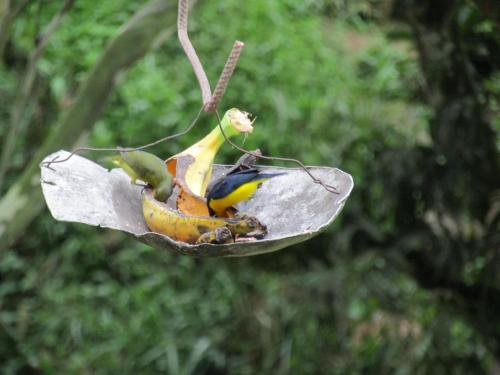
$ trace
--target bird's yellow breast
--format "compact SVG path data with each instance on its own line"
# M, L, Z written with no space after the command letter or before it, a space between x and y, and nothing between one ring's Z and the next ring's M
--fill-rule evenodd
M253 195L257 189L260 183L267 179L261 179L253 181L243 184L230 193L223 198L215 199L210 200L209 204L212 209L219 216L225 216L226 209L242 201L250 199Z

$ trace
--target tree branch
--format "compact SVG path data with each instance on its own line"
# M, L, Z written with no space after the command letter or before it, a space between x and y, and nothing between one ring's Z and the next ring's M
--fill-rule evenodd
M30 102L32 101L33 89L37 72L37 64L49 40L60 25L65 14L69 11L75 0L65 0L60 10L54 16L42 33L36 46L29 58L28 66L27 66L23 81L18 92L11 114L9 128L8 132L4 140L2 150L0 161L0 189L2 187L5 175L9 167L9 159L14 149L16 137L23 122L23 115L25 115Z
M23 173L0 201L0 250L6 249L21 236L29 224L40 212L45 207L40 187L39 163L48 154L60 148L72 148L78 140L82 133L92 128L104 109L107 100L113 92L117 75L128 68L145 55L155 43L158 36L163 34L164 29L175 30L175 11L172 3L165 0L156 0L147 4L130 19L120 30L119 34L112 39L85 81L80 88L73 103L60 117L57 123L51 130L49 135L35 155Z
M10 27L17 16L25 7L28 4L29 0L23 0L19 1L16 7L12 8L10 5L10 0L0 0L0 60L2 60L3 55L4 51L9 35Z

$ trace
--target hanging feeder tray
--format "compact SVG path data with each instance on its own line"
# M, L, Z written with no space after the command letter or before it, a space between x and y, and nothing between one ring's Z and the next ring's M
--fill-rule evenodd
M270 173L286 171L285 175L267 181L262 188L257 191L253 198L236 206L240 211L252 214L267 226L268 234L261 240L218 245L208 244L192 245L174 240L164 235L152 232L147 228L142 211L142 187L131 184L130 179L121 169L108 170L88 159L75 155L65 162L52 164L48 167L43 165L57 157L62 160L70 154L66 151L60 151L46 157L41 165L41 183L44 196L50 212L56 220L81 223L118 230L130 234L139 240L156 248L169 250L174 253L196 256L247 256L275 251L307 240L325 230L339 214L353 187L352 176L338 169L326 167L311 167L310 171L318 178L337 189L339 194L331 194L321 186L312 182L310 177L300 168L261 167ZM214 165L212 179L218 178L230 166Z

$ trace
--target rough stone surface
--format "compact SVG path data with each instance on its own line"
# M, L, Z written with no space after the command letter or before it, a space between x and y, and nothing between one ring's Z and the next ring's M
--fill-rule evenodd
M221 245L191 245L173 240L166 236L149 231L142 215L142 204L141 187L133 185L127 175L120 169L108 170L90 160L75 155L66 162L53 164L49 167L41 165L41 183L45 199L52 215L56 220L83 223L122 231L131 234L139 240L157 248L166 249L176 253L199 256L245 256L275 251L309 239L324 230L338 215L345 203L353 187L352 176L338 169L326 167L311 167L311 172L325 182L336 187L341 194L328 193L322 186L313 183L310 177L301 169L289 168L263 167L268 172L286 172L286 175L276 177L265 182L252 199L239 205L239 210L256 215L268 228L268 235L262 240ZM214 165L213 178L219 177L229 167ZM69 154L65 151L60 151L46 157L44 162L51 160L58 155L61 160Z

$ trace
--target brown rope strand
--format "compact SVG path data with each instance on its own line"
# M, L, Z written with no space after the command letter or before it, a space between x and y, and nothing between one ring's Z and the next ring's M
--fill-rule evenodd
M206 74L199 58L189 38L187 28L188 28L189 0L179 0L178 7L178 17L177 21L178 31L178 38L194 71L196 77L199 83L202 96L202 100L204 105L210 102L211 98L211 88Z
M224 94L227 87L230 79L234 71L242 51L244 47L244 43L240 41L236 41L234 44L230 54L228 58L215 88L212 96L210 100L206 105L204 110L207 112L213 112L217 107L221 99Z

